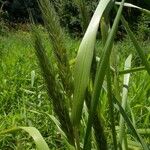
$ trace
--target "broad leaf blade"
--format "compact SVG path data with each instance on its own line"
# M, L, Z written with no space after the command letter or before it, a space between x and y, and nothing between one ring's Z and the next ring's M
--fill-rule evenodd
M74 94L74 98L72 112L72 121L74 125L75 125L79 124L81 116L83 106L85 90L86 90L88 83L90 74L90 70L93 57L94 48L98 29L100 20L103 14L103 13L111 0L101 0L98 5L96 10L93 16L85 34L81 43L79 49L77 56L74 73L74 87L75 85Z

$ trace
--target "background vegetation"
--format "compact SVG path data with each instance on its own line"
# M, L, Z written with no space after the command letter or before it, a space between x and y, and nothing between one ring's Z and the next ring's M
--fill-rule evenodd
M2 10L7 11L7 15L4 16L4 19L5 18L12 22L29 22L29 17L28 12L29 10L32 11L33 16L36 21L37 19L37 22L42 23L43 22L40 10L37 3L37 0L1 0L0 2L1 8ZM66 28L65 29L67 30L74 35L78 35L76 36L82 35L82 26L80 10L79 10L77 5L75 2L75 0L50 0L53 4L59 17L60 23L61 21L61 26ZM124 8L124 14L131 25L136 25L141 15L141 12L135 9L128 8ZM88 0L85 2L86 4L85 8L86 7L89 13L89 21L99 1L97 0ZM128 0L125 2L129 2L138 6L140 6L146 9L149 9L150 5L149 0L142 0L144 1L138 0ZM115 15L112 11L110 19L111 18L112 18L111 21L113 21ZM120 26L120 31L122 31L121 27ZM133 28L137 29L136 27Z

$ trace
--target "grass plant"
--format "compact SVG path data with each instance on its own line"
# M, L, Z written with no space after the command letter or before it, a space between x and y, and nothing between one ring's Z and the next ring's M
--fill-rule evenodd
M96 149L100 150L105 149L121 149L125 150L130 149L140 149L149 150L149 111L150 105L148 104L150 97L149 93L150 89L150 66L147 58L126 21L122 16L123 6L133 6L123 1L115 4L112 0L100 0L86 31L87 19L84 18L87 12L84 3L78 3L78 7L83 14L83 26L85 33L81 43L66 36L59 23L59 19L51 2L47 0L39 0L38 2L44 21L44 28L32 24L31 29L31 33L21 32L11 34L7 37L0 37L1 42L0 47L5 52L1 60L0 75L2 83L0 86L1 125L0 130L0 144L3 149L25 149L36 148L40 150L47 149L56 149L87 150ZM122 22L130 39L121 43L115 43L114 40L120 20ZM131 55L136 50L142 61L142 66L138 67L132 66ZM108 18L110 10L112 10L116 4L119 5L113 25L110 26ZM25 131L34 138L34 143L30 142L30 137L23 133L16 133L20 129ZM102 41L97 40L98 29L101 24ZM113 57L120 58L120 62L110 59ZM140 10L148 14L149 10L144 10L140 8ZM123 52L129 48L131 53L126 52ZM22 137L26 140L21 141ZM150 46L147 41L146 45ZM74 51L78 49L77 53ZM131 39L132 43L129 43Z

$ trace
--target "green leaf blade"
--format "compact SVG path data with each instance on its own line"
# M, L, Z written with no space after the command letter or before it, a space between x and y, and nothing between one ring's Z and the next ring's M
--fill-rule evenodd
M144 13L150 15L150 11L146 9L144 9L141 7L134 5L130 3L124 3L124 6L127 7L138 9ZM116 5L120 5L122 3L118 2L115 2Z
M88 149L87 148L87 144L85 144L89 142L90 135L91 133L91 129L93 121L93 117L96 110L99 99L100 94L101 92L102 86L106 72L108 65L109 59L111 52L114 39L118 26L121 17L124 1L125 0L122 0L121 6L120 7L118 11L114 22L107 39L106 43L104 47L103 53L101 58L101 62L99 64L98 69L96 75L94 86L94 89L92 97L91 107L88 120L87 126L86 133L84 141L84 150Z
M126 123L130 129L130 130L135 137L141 144L144 150L149 150L149 149L142 137L141 137L133 125L125 111L122 107L117 99L113 96L113 103L115 104L116 110L117 108L123 117Z
M125 73L123 83L122 98L122 106L125 111L126 109L127 102L128 96L128 90L130 75L130 73L126 74ZM127 148L126 133L125 128L126 130L125 125L125 123L123 118L124 117L120 116L120 126L119 139L120 143L122 146L122 148L125 147ZM132 57L131 53L127 58L125 62L124 70L132 68L131 67L131 63Z
M25 131L33 138L37 148L37 150L49 150L49 148L47 144L40 133L36 128L32 127L18 127L21 129Z
M36 145L37 150L50 150L46 142L39 131L34 127L23 127L19 126L21 127L16 127L2 131L1 133L0 131L0 135L1 135L7 134L15 132L19 130L23 130L29 134L33 139Z
M99 23L104 11L108 5L110 1L111 0L101 0L92 18L87 30L81 43L79 49L76 61L74 75L74 83L75 88L74 93L74 97L72 113L72 121L74 125L75 125L79 124L81 116L83 106L85 90L86 90L88 83L90 74L90 70L93 57L94 48L96 40L97 30L98 32Z
M139 55L140 59L141 58L143 65L145 65L145 69L146 69L149 75L150 75L150 66L149 62L148 62L146 57L144 53L144 51L141 47L134 35L129 26L127 22L124 18L123 16L121 19L121 20L123 24L124 25L127 32L136 50Z

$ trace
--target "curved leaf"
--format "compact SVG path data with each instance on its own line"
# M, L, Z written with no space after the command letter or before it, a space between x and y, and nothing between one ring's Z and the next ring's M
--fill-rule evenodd
M150 15L150 11L146 9L144 9L138 6L134 5L130 3L124 3L124 6L138 9L142 11L142 12L147 14ZM116 5L120 5L122 3L120 2L115 2Z
M75 85L74 94L74 98L72 112L72 121L74 125L75 125L79 124L81 116L83 106L85 90L86 90L88 83L90 74L90 70L93 57L94 48L96 40L96 37L100 21L101 18L106 8L111 1L112 0L101 0L98 5L94 14L91 20L86 32L80 45L79 50L77 56L74 73L74 87Z
M124 25L127 32L136 50L139 55L140 59L141 58L143 65L145 65L145 69L146 69L149 75L150 75L150 66L149 62L148 62L146 57L144 53L144 51L141 47L139 43L135 37L129 26L127 22L124 18L123 16L121 19L121 20L123 24Z
M91 107L89 115L88 120L86 131L85 137L84 140L84 150L87 150L87 143L89 142L91 131L93 121L93 117L97 108L98 102L104 80L104 79L108 65L109 60L112 49L113 44L115 35L118 27L119 22L121 17L123 6L125 0L122 0L121 6L120 6L114 21L112 28L109 33L108 37L105 44L101 58L101 61L99 62L97 70L95 79L93 92L92 97Z
M0 135L11 133L22 129L23 130L25 131L33 138L36 145L37 150L50 150L46 142L43 138L39 131L34 127L17 127L13 128L0 132Z

